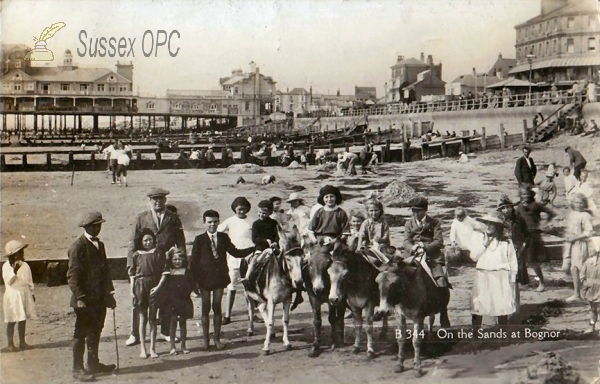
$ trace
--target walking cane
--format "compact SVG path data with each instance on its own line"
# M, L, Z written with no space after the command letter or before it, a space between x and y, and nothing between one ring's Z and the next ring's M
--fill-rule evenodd
M119 368L119 352L117 336L116 325L116 319L115 310L114 308L112 309L113 313L113 322L114 336L116 352L116 356L117 360L116 369L118 372Z

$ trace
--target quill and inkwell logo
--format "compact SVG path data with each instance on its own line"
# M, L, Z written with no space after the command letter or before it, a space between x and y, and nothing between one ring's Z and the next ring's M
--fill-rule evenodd
M33 38L36 43L34 49L30 51L25 55L24 60L35 61L53 61L54 57L53 52L46 47L46 41L52 37L61 29L67 25L63 22L59 22L53 24L53 25L44 29L39 38L35 37Z

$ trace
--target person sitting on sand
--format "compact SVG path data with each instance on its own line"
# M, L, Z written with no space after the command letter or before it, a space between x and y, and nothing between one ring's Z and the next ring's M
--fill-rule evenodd
M549 169L546 173L546 179L538 184L539 185L540 199L540 203L544 205L549 203L554 207L554 201L557 195L557 190L556 186L554 182L554 178L556 173L553 169Z
M563 168L563 173L564 177L563 179L565 190L565 196L569 201L576 192L577 187L579 183L579 182L571 172L571 170L568 166Z

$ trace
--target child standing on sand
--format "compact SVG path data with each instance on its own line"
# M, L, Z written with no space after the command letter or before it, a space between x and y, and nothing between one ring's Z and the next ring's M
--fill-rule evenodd
M187 258L184 252L180 248L173 247L167 253L166 269L162 276L159 284L150 290L150 296L162 303L160 307L163 314L170 324L170 355L175 355L179 353L176 349L175 345L177 324L179 324L180 332L181 352L187 355L190 351L186 348L186 341L187 333L186 320L193 317L193 304L190 296L194 287L193 279L190 271L187 267Z
M131 279L131 290L135 300L135 306L139 312L140 357L144 359L148 358L145 340L147 322L150 326L150 355L153 359L159 357L155 350L156 340L156 323L157 307L153 300L150 299L150 291L160 283L161 275L165 269L165 254L156 249L156 237L152 230L147 228L142 231L136 242L136 251L133 255L133 261L132 266L129 270Z
M583 194L578 194L573 197L571 207L572 209L567 216L565 252L564 256L566 261L564 267L566 268L570 265L570 270L573 277L574 290L574 294L565 300L568 302L581 300L580 277L580 272L589 255L589 248L588 239L592 233L592 218L590 214L587 210L587 199Z
M0 352L15 352L21 350L31 349L32 347L25 342L26 319L36 319L35 303L35 299L32 293L34 286L30 267L24 260L24 250L29 244L24 244L17 240L10 240L5 247L5 255L8 259L2 267L2 276L5 286L5 291L3 299L3 304L4 320L7 325L7 332L8 346ZM18 323L19 349L14 344L14 329Z
M583 298L589 302L591 314L589 323L591 327L591 331L595 332L595 325L598 319L598 315L600 312L600 237L593 237L590 242L590 253L592 254L585 262L581 271L581 276L582 292Z

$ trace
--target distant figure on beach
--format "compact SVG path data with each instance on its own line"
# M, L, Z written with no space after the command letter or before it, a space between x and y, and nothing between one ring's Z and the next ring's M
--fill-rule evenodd
M517 180L519 186L533 186L535 178L537 171L537 169L532 158L528 157L532 149L528 146L524 146L522 150L524 155L517 160L514 173Z

